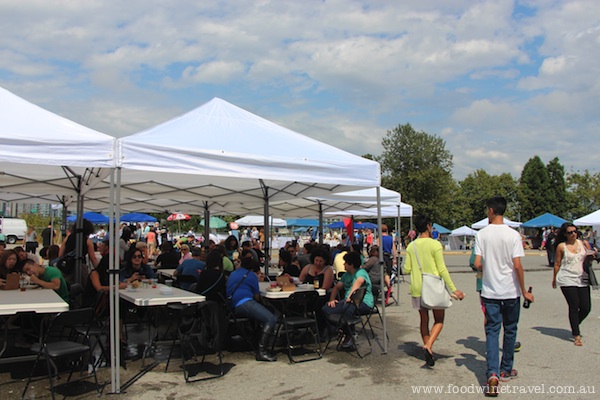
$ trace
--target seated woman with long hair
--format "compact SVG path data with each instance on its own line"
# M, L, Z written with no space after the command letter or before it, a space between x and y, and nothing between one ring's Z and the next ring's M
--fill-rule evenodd
M270 349L275 337L274 332L277 321L277 317L261 303L261 298L257 276L254 271L259 267L258 263L252 258L243 258L240 267L231 273L226 286L226 293L229 300L229 304L236 316L249 318L261 323L263 327L259 341L259 345L256 354L256 361L276 361L276 357L270 353Z
M212 250L206 257L205 266L204 270L199 275L196 287L196 293L206 296L206 300L211 301L222 302L226 297L226 277L223 268L223 258L222 253L218 250Z

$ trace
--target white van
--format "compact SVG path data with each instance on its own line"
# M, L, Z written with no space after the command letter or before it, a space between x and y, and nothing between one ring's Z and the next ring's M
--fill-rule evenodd
M11 244L15 244L19 240L23 240L24 237L27 230L27 225L25 219L11 218L0 218L0 237L3 236L6 243Z

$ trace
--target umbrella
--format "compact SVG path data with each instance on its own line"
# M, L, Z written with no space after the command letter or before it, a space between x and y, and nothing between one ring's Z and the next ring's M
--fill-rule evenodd
M191 219L191 217L189 215L181 213L173 213L166 219L169 221L178 221L178 231L181 232L181 228L180 223L181 220L185 220L186 221Z
M157 222L156 218L146 214L140 213L128 213L130 214L125 214L121 216L120 221L125 222Z
M166 219L169 221L179 221L184 220L186 221L191 219L191 217L189 215L181 213L173 213Z
M102 214L97 213L93 212L86 212L84 213L83 214L83 219L87 220L93 224L106 224L110 221L109 217ZM72 216L67 217L67 221L70 222L75 222L78 216L74 215L70 215Z
M211 216L209 220L209 227L212 228L219 229L227 227L228 223L224 220L220 218L215 216ZM205 226L205 219L201 219L200 226Z

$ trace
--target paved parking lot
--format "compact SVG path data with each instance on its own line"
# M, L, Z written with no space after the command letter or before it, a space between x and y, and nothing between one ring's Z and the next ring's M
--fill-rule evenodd
M447 312L445 326L434 348L437 359L434 369L426 367L420 351L419 321L417 312L411 309L407 283L402 283L399 295L400 305L386 308L390 339L388 353L382 354L380 333L373 345L373 353L361 360L342 352L328 351L323 359L300 364L289 364L286 356L281 352L278 361L273 363L257 363L249 353L224 353L227 373L221 378L186 385L175 361L165 374L163 362L139 379L122 396L129 399L256 399L441 398L479 398L483 395L477 392L485 377L485 337L483 329L483 320L475 287L475 277L466 265L468 254L452 254L445 257L456 285L467 294L466 300L457 303ZM595 333L600 329L600 315L595 307L582 325L584 347L576 347L572 344L567 315L567 305L560 291L551 288L551 269L546 267L545 253L528 252L524 260L527 286L532 285L536 301L530 309L522 311L518 339L523 345L522 351L516 354L515 368L519 370L519 378L501 386L512 393L500 394L504 398L518 399L545 398L556 399L564 397L582 399L599 398L600 388L597 378L597 370L600 340ZM22 381L3 385L3 398L19 398ZM138 361L129 365L126 371L122 370L123 382L138 371L140 365ZM50 398L45 388L46 381L39 381L35 390L36 398ZM103 380L108 378L109 370L102 369ZM593 292L593 303L600 298L599 292ZM7 382L8 374L1 374L0 380ZM593 393L571 393L582 389ZM84 398L94 398L95 394L89 394Z

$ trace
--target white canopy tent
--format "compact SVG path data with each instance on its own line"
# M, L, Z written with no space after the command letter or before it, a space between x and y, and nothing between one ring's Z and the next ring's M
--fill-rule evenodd
M264 216L260 215L249 215L234 221L240 226L264 226L264 220L265 222ZM286 227L287 225L286 220L278 218L269 217L269 226L276 227Z
M600 210L591 213L580 218L573 220L573 224L577 226L600 226Z
M487 217L471 225L471 228L476 229L481 229L485 227L489 224L488 218ZM514 228L518 228L521 224L521 222L515 222L505 217L503 218L504 224Z
M109 174L109 169L114 166L115 138L85 127L33 104L0 87L0 172L2 176L0 183L0 201L24 201L28 198L34 198L36 202L69 203L79 194L84 194Z
M467 226L462 226L450 232L448 243L450 250L460 250L467 249L470 245L468 238L474 237L477 233L477 231Z
M183 212L204 211L206 219L210 212L245 214L244 210L264 208L264 215L269 215L269 203L305 197L320 196L367 187L378 187L380 183L379 164L314 140L272 123L219 99L215 99L188 113L150 129L117 141L113 138L64 120L45 121L42 111L35 119L36 106L30 105L31 110L19 111L17 98L9 102L17 105L14 110L0 114L2 123L6 126L4 119L15 115L28 117L14 126L29 127L19 134L4 129L0 135L0 169L9 172L0 186L0 192L34 195L74 193L85 194L87 208L99 210L117 206L108 213L118 215L121 211L160 211L177 209ZM112 274L111 305L113 318L117 318L118 290L116 274ZM49 168L12 168L12 163L40 164L40 160ZM118 366L110 364L117 375L112 378L113 391L118 391L120 386ZM113 320L111 336L118 335L118 324ZM112 361L119 360L116 344L111 353ZM33 150L40 145L45 145L43 155ZM115 176L105 169L117 166ZM0 102L5 112L5 96L3 92ZM32 126L28 124L37 119L45 122ZM29 139L29 131L39 135ZM66 171L70 173L69 177L59 174ZM114 236L118 229L110 229Z
M269 227L270 203L358 189L366 187L380 187L380 169L379 164L312 139L266 120L220 99L216 98L183 115L144 131L118 140L119 151L116 200L118 209L136 204L140 211L162 210L176 208L183 212L204 212L204 218L208 220L211 212L222 214L228 213L245 214L262 210L265 217L264 225ZM87 196L100 203L111 203L113 197L105 198L106 193L96 190ZM269 244L269 229L265 229L265 243ZM387 340L383 346L387 352Z
M76 200L78 206L77 215L83 215L83 203L80 198L107 177L115 164L115 138L85 127L41 108L0 87L0 173L3 177L0 181L0 200L9 201L29 201L59 203L67 205ZM76 250L80 259L80 254L82 235L77 235ZM113 363L111 374L118 370L118 363ZM77 222L78 231L82 226L81 217Z

